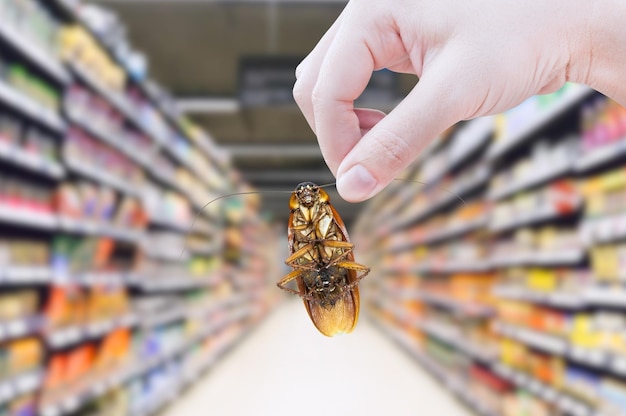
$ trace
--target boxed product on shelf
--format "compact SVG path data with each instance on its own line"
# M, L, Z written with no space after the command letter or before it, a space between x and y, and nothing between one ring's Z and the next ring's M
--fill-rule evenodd
M119 371L132 363L132 358L129 353L131 346L131 341L132 333L127 329L116 329L105 336L100 345L95 362L95 372L100 374L100 377Z
M35 416L37 413L37 398L36 394L25 394L18 397L14 399L0 405L0 414L8 416Z
M66 134L63 152L64 159L72 168L85 171L96 180L103 180L110 182L110 176L115 180L114 186L136 193L141 190L145 182L145 172L124 154L92 137L80 129L71 127Z
M143 98L143 94L136 88L130 88L127 93L128 100L134 111L138 115L141 122L144 126L149 126L151 132L160 138L173 141L175 145L180 141L171 139L175 137L175 133L165 120L161 113L156 110L150 101ZM188 149L183 149L181 153L185 154ZM180 142L187 143L184 139Z
M536 228L518 228L508 237L498 238L492 243L491 254L492 262L506 266L512 266L528 264L532 265L553 264L557 265L578 264L585 259L585 248L577 227L571 226L558 226L549 225Z
M153 258L158 258L175 261L178 259L185 260L188 256L188 251L186 254L184 251L186 244L186 236L180 232L162 231L152 231L150 234L150 241L143 244L143 253Z
M532 300L532 295L537 295L541 294L552 295L560 294L565 297L569 295L578 295L592 284L593 279L592 274L587 268L579 268L571 269L567 267L553 268L541 268L513 267L502 270L500 273L498 286L496 288L497 296L501 298L511 297L510 298L518 297L525 298ZM554 297L553 301L558 304L558 299Z
M505 401L510 397L514 389L511 384L484 368L478 365L472 365L469 374L469 385L470 393L487 413L494 414L504 414Z
M117 195L114 190L108 187L96 185L88 182L81 181L77 182L63 182L57 189L55 195L55 212L64 220L74 220L77 225L107 225L115 227L120 230L143 230L147 224L146 214L140 201L136 198L131 196Z
M626 343L621 335L626 328L626 321L622 313L613 311L601 311L582 312L576 313L572 318L572 322L569 334L569 340L572 345L584 349L601 351L614 353L621 356L626 356Z
M154 167L154 170L160 172L157 174L163 177L163 178L167 178L168 181L175 182L177 173L175 164L161 152L157 152L151 161Z
M592 403L601 414L614 415L623 414L626 409L626 385L623 380L613 377L604 375L598 372L580 367L569 365L565 372L564 386L566 390L582 398L588 403Z
M133 266L133 260L126 250L135 248L116 243L113 239L100 237L95 238L60 235L54 237L52 244L52 266L57 274L61 277L72 279L80 277L85 274L96 273L117 273L130 271Z
M39 156L41 159L53 162L58 162L59 156L58 148L53 138L46 134L35 128L31 127L25 133L21 145L25 152Z
M45 241L36 239L10 238L4 236L0 236L0 266L8 268L11 267L18 267L22 266L35 268L43 266L48 266L50 263L50 245Z
M564 372L563 387L567 390L579 396L588 401L597 402L599 397L598 392L601 381L601 377L598 373L591 370L571 365L568 365Z
M86 307L85 317L87 322L94 323L110 321L115 318L119 318L127 316L131 310L131 304L127 290L121 287L114 287L94 286L88 290L85 303Z
M533 143L529 156L518 160L511 166L502 169L494 175L491 181L489 196L494 199L500 199L533 187L551 179L561 177L571 172L580 152L580 141L578 137L569 137L553 142L541 141Z
M78 65L98 80L98 82L114 91L121 91L126 83L126 72L115 63L86 29L80 25L69 25L63 27L60 31L59 37L61 56L64 60Z
M571 313L541 305L531 304L523 301L507 300L500 300L498 303L498 314L500 321L516 325L523 328L527 328L546 333L564 336L570 331Z
M624 266L626 263L626 243L613 243L615 244L596 245L590 249L591 266L594 273L595 278L600 281L611 282L623 282L626 278L626 272Z
M584 218L580 228L581 238L589 245L608 243L623 240L626 228L626 204L624 203L623 192L626 185L626 171L622 166L581 180L580 184L581 192L585 201Z
M49 292L47 301L44 306L43 311L45 321L45 325L48 331L52 331L63 328L80 326L85 322L86 306L86 302L84 294L80 288L73 286L57 286L49 288Z
M526 345L510 339L504 338L500 340L500 359L502 363L508 367L519 371L528 375L534 379L545 384L558 389L562 388L563 384L563 375L565 368L565 362L564 357L547 354L530 349Z
M3 17L3 25L7 25L10 29L18 32L20 36L24 37L35 44L39 48L52 56L56 56L58 45L58 36L59 25L52 16L50 12L38 2L34 0L24 0L20 1L8 0L4 0L0 2L0 13Z
M427 356L435 360L438 364L442 365L445 370L457 375L462 378L466 378L473 362L466 356L459 353L453 348L432 338L428 338L423 345L423 349Z
M491 273L458 273L450 276L449 288L446 292L453 298L457 299L463 302L474 303L480 305L492 305L494 300L492 292L492 288L497 277Z
M626 186L626 169L621 167L581 180L581 192L586 201L585 212L585 216L592 218L604 215L609 215L626 211L626 204L622 196L622 192Z
M114 287L96 286L89 288L82 288L64 285L55 287L51 290L43 310L44 332L51 345L64 345L81 340L86 334L93 339L106 334L112 329L129 325L123 319L130 317L131 309L129 297L127 290L121 287Z
M122 386L115 388L99 397L95 400L87 405L76 413L77 416L87 416L96 414L100 416L123 416L128 414L128 409L130 409L130 392L128 386Z
M12 145L16 145L19 141L21 137L23 128L22 123L17 117L7 114L3 112L0 116L0 141L5 145L11 146Z
M39 339L33 337L15 340L4 343L0 346L0 381L6 381L32 371L39 370L42 366L45 355L44 348Z
M119 330L109 333L100 343L88 343L77 346L65 351L55 352L49 357L44 384L42 389L40 407L42 409L62 406L62 403L74 402L73 407L79 407L81 398L86 395L98 383L122 370L130 361L131 354L130 333L126 330Z
M0 294L0 322L6 322L31 319L35 317L38 309L39 299L39 295L37 291L33 289L29 290L22 290L12 291Z
M512 228L518 225L556 219L576 212L581 207L581 197L573 181L563 179L551 183L533 191L519 193L514 198L497 202L494 206L492 211L493 219L490 226L496 230Z
M535 96L528 99L521 104L497 116L497 128L495 136L496 141L501 141L506 140L526 130L529 124L529 120L533 120L538 119L545 115L551 107L560 103L569 95L576 92L582 86L570 83L567 83L558 91L552 94L540 95Z
M14 152L19 151L36 157L40 160L55 163L59 161L59 156L58 147L55 139L48 134L33 126L26 127L22 120L8 113L0 114L0 151L6 158L10 158Z
M616 102L603 96L598 96L581 107L581 130L582 146L585 152L591 152L618 141L622 141L626 135L626 108L621 106Z
M203 206L213 198L211 194L204 184L198 180L194 174L190 170L181 167L177 169L175 179L177 184L184 189L194 203L199 206ZM210 205L206 208L208 213L213 213L215 208Z
M37 213L51 213L53 210L52 198L53 190L49 185L23 178L12 172L4 172L0 171L0 206L8 210L17 211L22 211Z
M65 95L64 102L65 111L71 120L100 138L124 150L135 157L142 157L150 156L153 150L154 142L144 134L127 127L125 123L125 116L118 111L110 102L98 95L91 92L87 89L76 84L71 86Z
M555 414L558 410L558 409L533 395L519 389L515 394L508 395L504 397L504 403L503 416L523 416L527 415L548 416Z
M154 186L146 186L143 201L150 220L157 223L171 224L182 229L187 230L192 220L192 213L190 204L188 199L178 193L170 191L164 191Z
M0 79L6 83L35 101L43 107L56 112L60 110L61 98L58 89L22 65L14 63L10 63L5 61L3 65L3 69L0 73Z

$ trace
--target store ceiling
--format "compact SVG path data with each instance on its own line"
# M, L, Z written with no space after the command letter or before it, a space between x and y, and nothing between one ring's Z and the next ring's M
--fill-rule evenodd
M201 99L216 104L212 108L188 114L215 138L218 143L231 149L235 165L249 182L260 189L291 189L300 182L307 180L324 184L334 181L321 156L314 135L295 105L281 108L241 109L237 104L239 58L247 56L286 56L305 57L340 13L347 2L328 0L259 0L237 1L169 0L99 0L95 2L115 11L126 25L132 45L145 53L149 60L151 76L179 99ZM262 204L282 221L288 213L284 196L266 195ZM348 223L358 214L359 206L345 203L336 195L330 195ZM406 90L412 87L414 80L406 77L401 79L401 89Z

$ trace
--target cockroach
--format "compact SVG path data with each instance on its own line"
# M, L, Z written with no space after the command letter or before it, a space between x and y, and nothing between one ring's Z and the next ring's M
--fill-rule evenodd
M302 182L291 193L289 203L290 213L288 227L288 241L290 256L284 261L292 270L276 283L279 288L301 297L310 318L317 329L323 334L330 337L353 332L358 320L360 307L358 283L371 272L368 267L355 262L354 255L354 246L350 241L346 227L339 214L331 204L329 194L322 189L333 184L319 186L311 182ZM260 194L264 191L249 191L220 196L207 203L204 207L220 199L238 195ZM296 281L297 291L287 286L292 281ZM399 179L395 179L408 182L423 183L418 181ZM290 191L265 191L286 193ZM464 200L458 195L456 196L465 204Z
M305 307L313 323L320 332L329 337L339 334L352 332L358 320L360 302L358 282L370 272L369 268L354 261L354 245L350 242L345 225L339 214L331 204L328 194L317 185L311 182L304 182L297 186L289 201L290 213L288 228L288 242L291 255L284 262L293 269L276 284L279 288L298 295L303 298ZM295 279L298 291L291 289L286 285Z

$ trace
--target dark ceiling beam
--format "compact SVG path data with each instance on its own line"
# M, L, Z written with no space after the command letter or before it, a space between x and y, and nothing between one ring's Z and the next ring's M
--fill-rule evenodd
M301 169L297 170L289 169L284 170L241 170L242 176L249 182L257 186L262 186L268 184L296 184L301 182L308 181L319 184L335 183L335 179L331 172L326 169Z
M241 107L238 99L227 97L198 97L194 98L178 98L175 100L176 106L180 112L188 114L228 114L237 113L240 111Z
M293 157L294 158L321 159L322 155L318 145L284 145L268 143L266 144L232 145L223 147L233 159L255 159L267 157L274 158L278 157L287 158Z

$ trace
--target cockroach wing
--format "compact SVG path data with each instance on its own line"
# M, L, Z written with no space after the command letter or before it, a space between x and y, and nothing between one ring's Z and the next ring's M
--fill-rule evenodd
M341 334L346 334L352 332L357 325L360 307L360 298L358 286L355 286L349 290L346 290L331 308L325 308L321 303L315 300L303 300L307 312L316 328L324 335L330 337ZM301 278L297 281L300 292L305 293L306 288ZM349 281L356 281L356 272L348 269Z

